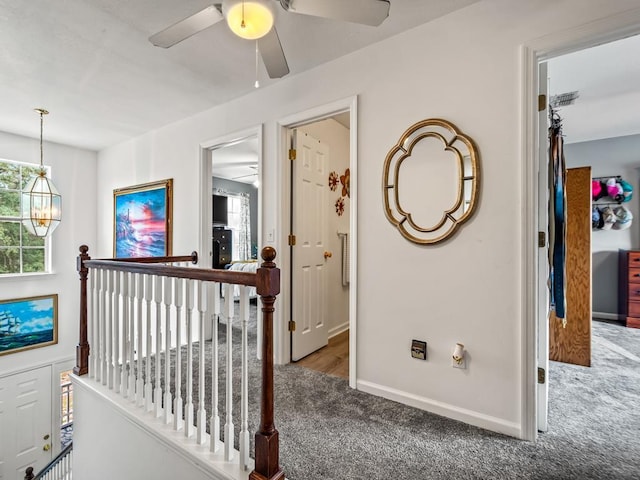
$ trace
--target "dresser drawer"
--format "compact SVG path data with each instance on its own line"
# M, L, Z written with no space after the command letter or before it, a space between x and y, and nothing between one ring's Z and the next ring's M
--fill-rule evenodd
M640 317L640 302L636 302L630 301L628 304L628 316L633 317Z
M628 280L629 284L640 284L640 266L637 268L629 268L628 271Z
M634 266L640 267L640 251L635 251L631 252L628 252L628 262L630 268L636 267Z
M628 286L628 301L631 302L640 302L640 283L632 284L630 283Z

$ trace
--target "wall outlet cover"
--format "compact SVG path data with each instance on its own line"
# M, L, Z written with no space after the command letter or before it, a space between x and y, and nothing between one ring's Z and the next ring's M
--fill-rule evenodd
M427 342L413 339L411 347L411 357L419 359L426 360Z

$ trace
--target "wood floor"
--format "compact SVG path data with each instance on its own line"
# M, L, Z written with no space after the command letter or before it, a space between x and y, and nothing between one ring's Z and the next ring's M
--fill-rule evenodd
M348 330L329 339L328 345L302 359L294 364L297 365L331 375L343 378L348 379L349 375L349 333Z

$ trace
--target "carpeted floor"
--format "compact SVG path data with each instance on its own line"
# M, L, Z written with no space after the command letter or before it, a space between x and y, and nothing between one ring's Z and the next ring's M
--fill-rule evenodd
M540 435L537 443L527 442L487 431L361 392L350 389L347 381L294 365L276 366L274 371L276 425L280 433L280 463L289 480L420 479L640 479L640 330L628 329L616 324L593 322L593 367L586 368L552 362L550 373L549 432ZM250 400L250 432L256 432L259 415L259 363L255 358L255 334L250 333L250 392L257 392ZM237 435L239 428L239 399L234 398L234 420ZM224 392L225 370L221 352L220 393ZM239 346L240 331L234 322L234 342ZM234 370L234 397L239 391L239 379ZM221 424L225 424L223 395L220 401ZM226 325L220 324L220 340L224 345ZM209 366L211 350L208 341L206 352ZM237 356L233 368L240 369ZM193 355L197 359L197 345ZM206 402L210 404L208 392Z

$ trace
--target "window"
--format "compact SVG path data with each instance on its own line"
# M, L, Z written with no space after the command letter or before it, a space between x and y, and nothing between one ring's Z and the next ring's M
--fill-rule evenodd
M232 260L235 261L241 260L240 255L240 245L241 213L241 198L238 196L229 195L228 198L228 212L227 227L232 230Z
M40 173L40 166L36 165L0 159L0 274L16 274L47 271L47 262L44 238L37 237L29 233L21 224L21 191L32 177Z

